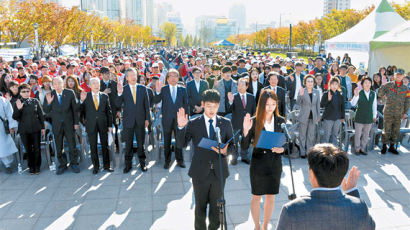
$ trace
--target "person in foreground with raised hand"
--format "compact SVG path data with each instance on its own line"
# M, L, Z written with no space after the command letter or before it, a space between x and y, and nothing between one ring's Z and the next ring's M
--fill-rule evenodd
M323 230L327 229L332 230L346 229L357 230L371 230L375 229L375 224L369 213L366 203L360 199L359 193L356 187L360 173L354 165L345 179L349 166L349 160L347 154L343 151L331 144L327 143L325 144L318 144L311 148L307 155L309 167L308 176L313 189L308 196L301 197L288 203L283 206L277 226L277 230L299 229L311 230Z
M228 152L232 154L235 145L227 143L225 147L221 149L222 165L220 165L218 158L219 149L212 147L213 151L199 147L199 144L202 138L208 138L214 141L218 139L216 130L217 126L220 130L220 139L223 144L231 139L233 135L233 130L230 120L217 115L220 101L220 95L217 90L210 89L203 92L201 105L204 109L204 114L196 118L189 120L184 108L180 108L177 114L177 121L178 125L176 142L178 148L183 148L192 140L194 148L194 152L191 165L188 174L192 179L193 187L195 198L195 230L214 230L218 229L220 225L219 216L219 210L217 202L221 197L222 192L224 188L225 181L229 174L227 156ZM207 229L206 223L207 208L209 203L209 224ZM220 180L221 176L223 180L223 187L221 187ZM220 166L222 169L223 175L220 175Z

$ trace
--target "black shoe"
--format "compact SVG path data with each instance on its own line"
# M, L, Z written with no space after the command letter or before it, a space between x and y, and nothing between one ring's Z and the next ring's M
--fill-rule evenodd
M355 150L354 153L355 155L359 156L361 154L361 150Z
M104 170L102 171L107 172L114 172L114 169L110 168L104 168Z
M237 159L235 158L234 157L231 161L231 165L237 165L238 163Z
M91 173L96 174L100 171L97 169L93 169L93 172Z
M34 175L35 173L35 169L34 168L30 168L29 171L30 175Z
M170 163L165 163L164 165L164 169L169 169L170 167Z
M64 167L58 167L56 174L59 175L63 174L64 172L67 168L67 166L62 166Z
M242 162L249 165L250 164L250 160L248 159L241 159Z
M126 174L133 168L130 166L126 166L123 171L124 174Z
M360 154L363 155L367 155L367 153L365 151L361 150L360 149Z
M36 167L35 170L35 174L38 175L40 174L40 167Z
M391 144L388 150L389 152L393 154L398 155L399 153L395 148L393 144Z
M183 161L179 162L176 164L181 168L186 168L186 166Z
M147 167L145 163L141 163L140 165L142 172L146 172L148 170Z
M80 170L78 165L72 165L71 168L74 173L80 173Z
M12 173L12 169L10 167L6 167L6 174L11 174Z
M385 144L383 144L383 146L381 150L381 154L386 154L387 150L387 145Z
M306 159L306 155L302 155L300 156L302 159Z

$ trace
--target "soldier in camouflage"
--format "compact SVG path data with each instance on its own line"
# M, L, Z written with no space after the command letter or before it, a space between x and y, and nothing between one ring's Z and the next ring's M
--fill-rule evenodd
M395 146L398 139L400 133L400 129L401 119L406 119L410 101L410 92L407 86L405 86L402 82L404 75L404 69L398 69L394 77L394 81L388 83L382 86L378 91L378 98L386 97L386 101L383 113L384 115L384 124L382 136L383 147L380 153L385 154L387 150L387 144L390 144L388 151L394 154L399 154Z

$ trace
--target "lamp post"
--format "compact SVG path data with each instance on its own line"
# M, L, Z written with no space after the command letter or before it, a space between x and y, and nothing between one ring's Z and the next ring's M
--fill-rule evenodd
M39 27L38 23L34 23L33 25L35 34L35 47L36 55L38 58L39 54L39 48L38 33L38 27Z
M272 35L268 34L268 48L272 47L271 46L271 36Z
M91 31L90 43L91 49L92 51L93 49L93 44L94 46L93 42L94 44L93 39L93 31Z

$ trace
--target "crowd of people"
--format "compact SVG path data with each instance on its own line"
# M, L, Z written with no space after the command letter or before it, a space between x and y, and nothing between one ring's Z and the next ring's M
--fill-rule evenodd
M100 140L104 171L112 172L108 143L109 134L113 134L116 149L122 148L120 142L125 142L125 164L123 172L128 173L132 168L132 159L136 151L141 171L148 171L144 144L138 144L134 149L134 139L138 143L145 143L146 129L150 133L155 119L161 119L162 123L165 169L170 168L173 151L178 167L186 168L182 150L191 140L194 145L194 153L189 173L193 180L196 204L195 229L206 229L205 223L207 204L210 204L209 229L216 229L219 223L216 201L219 197L220 191L218 169L222 166L225 180L229 174L228 164L237 165L239 160L245 164L250 164L252 192L251 210L256 229L259 229L260 199L266 194L262 229L266 228L273 210L274 195L278 193L282 169L281 155L287 154L285 146L269 150L257 148L256 144L262 130L283 132L281 124L287 122L289 114L298 111L297 119L299 135L297 143L301 158L308 158L309 166L315 176L310 182L318 187L338 187L348 169L338 173L342 177L330 183L322 174L330 170L322 168L312 159L323 157L320 152L332 151L339 155L348 156L329 147L315 147L319 143L332 143L337 146L341 128L345 125L345 115L347 111L354 111L355 134L352 152L358 155L367 155L370 129L379 121L378 126L383 129L381 154L389 153L398 154L397 145L402 120L407 118L410 97L409 76L403 69L395 67L381 68L378 73L368 73L356 69L348 55L336 58L319 56L305 60L297 57L285 58L251 50L165 48L135 49L91 51L78 57L49 57L26 59L17 56L10 62L0 57L0 143L0 159L8 173L12 173L12 165L17 148L14 137L20 137L24 145L24 159L27 159L30 174L39 174L41 166L41 140L46 137L45 122L51 123L58 163L56 175L61 175L70 167L75 174L80 172L75 133L83 126L87 134L94 174L99 173L98 139ZM221 151L224 157L223 165L219 165L216 152L211 153L197 147L203 136L214 140L217 126L223 142L230 140L234 133L239 132L237 137ZM322 136L317 134L319 125L324 131ZM172 136L176 139L176 145L172 144ZM121 131L121 141L117 136ZM68 145L68 153L63 149Z

